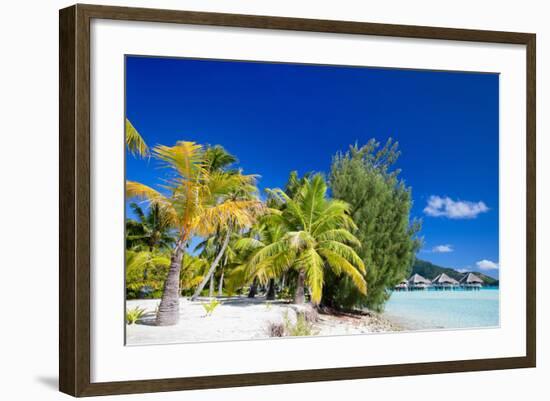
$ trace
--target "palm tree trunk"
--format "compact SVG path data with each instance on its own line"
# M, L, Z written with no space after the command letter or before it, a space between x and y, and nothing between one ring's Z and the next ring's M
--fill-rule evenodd
M180 281L179 279L182 261L184 253L185 240L180 239L176 245L172 253L170 266L168 274L164 284L163 292L156 319L157 326L168 326L177 324L179 319L179 309Z
M219 281L218 291L218 295L220 298L223 294L223 286L224 274L224 270L222 266L221 275Z
M258 281L256 277L253 280L252 285L251 283L248 295L248 298L254 298L256 294L257 290L257 287Z
M305 303L305 293L304 289L305 283L305 273L302 269L298 273L297 283L296 288L294 299L294 303L296 304L300 304L300 305Z
M275 280L276 279L272 278L270 279L269 280L268 287L266 297L267 300L274 300L275 298L276 293L275 292Z
M231 228L228 228L222 247L212 263L207 274L202 281L191 298L192 302L196 300L204 288L206 284L214 272L229 243L230 238L231 234Z
M215 269L214 272L211 274L209 284L209 296L211 299L214 295L214 289Z

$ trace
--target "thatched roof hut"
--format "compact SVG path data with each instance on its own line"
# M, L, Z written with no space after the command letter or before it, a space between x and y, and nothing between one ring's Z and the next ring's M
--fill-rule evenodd
M483 285L484 281L476 275L470 272L471 273L467 273L460 279L460 284L478 284Z
M430 280L429 280L418 274L415 274L409 278L408 283L414 285L418 285L420 284L429 285L431 284Z
M432 280L432 284L439 285L458 285L459 283L458 281L444 273L442 273Z
M408 288L408 281L405 279L398 284L394 287L394 289L399 291L400 290L407 290Z
M461 278L460 283L462 287L463 288L467 290L479 290L483 287L484 283L484 282L481 278L476 275L472 273L467 273Z
M410 277L408 281L409 289L416 290L424 290L431 286L431 281L418 274L414 274L414 275Z

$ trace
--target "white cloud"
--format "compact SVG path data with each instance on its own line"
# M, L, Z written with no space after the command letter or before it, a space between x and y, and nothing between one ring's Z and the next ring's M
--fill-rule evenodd
M461 273L465 273L470 271L470 269L464 268L460 269L456 269L457 271Z
M432 252L437 253L446 253L453 252L454 250L452 245L450 244L446 244L442 245L438 245L432 248Z
M463 201L459 200L455 201L448 197L443 197L432 195L428 200L427 206L424 208L424 212L429 216L436 217L446 217L452 219L471 219L476 218L478 214L487 212L489 209L484 202L480 201L479 202Z
M499 264L496 262L484 259L485 260L483 260L476 262L477 267L482 270L488 270L499 269Z

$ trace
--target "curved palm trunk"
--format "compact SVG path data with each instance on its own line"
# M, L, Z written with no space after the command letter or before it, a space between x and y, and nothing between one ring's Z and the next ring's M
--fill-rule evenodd
M156 320L157 325L162 326L168 326L177 324L179 319L179 299L180 291L179 286L180 282L179 278L184 251L185 240L179 240L172 253L169 271L164 286L163 293L159 307Z
M304 289L305 283L305 273L302 269L298 273L297 283L296 288L294 299L294 303L297 304L304 304L305 302L305 293Z
M274 300L275 298L276 293L275 290L275 279L271 278L270 280L269 278L268 288L266 296L267 301L268 300Z
M206 284L213 274L223 255L229 243L230 238L231 234L231 229L228 229L222 247L212 263L207 274L202 281L191 298L192 302L196 300L204 288Z
M222 266L221 275L219 281L218 291L218 295L220 298L223 294L223 286L224 274L224 270Z
M214 291L215 281L214 283L215 277L215 270L211 276L210 275L209 290L209 296L211 299L214 295Z

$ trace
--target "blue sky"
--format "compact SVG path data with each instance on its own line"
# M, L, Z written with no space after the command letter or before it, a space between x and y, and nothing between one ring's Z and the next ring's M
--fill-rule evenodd
M411 216L423 219L424 248L417 254L421 258L447 267L481 271L494 276L498 276L498 74L405 70L373 68L138 57L126 58L126 114L149 145L172 145L178 140L189 140L201 143L220 144L236 156L245 173L260 175L259 188L283 186L291 170L328 172L332 155L356 142L363 144L373 137L382 142L391 136L398 141L402 154L396 166L402 170L401 176L412 189L414 204ZM153 185L159 184L160 171L155 160L145 161L127 156L127 178Z

